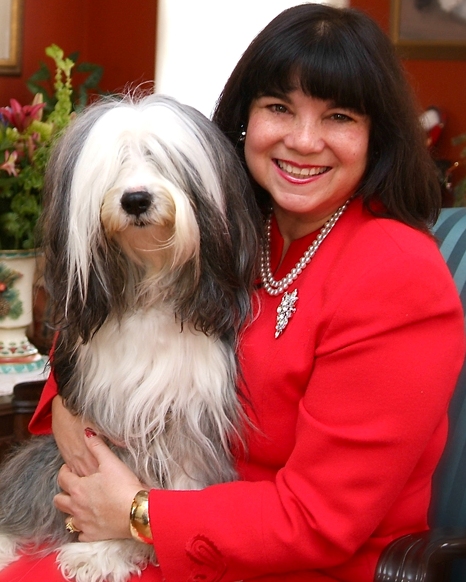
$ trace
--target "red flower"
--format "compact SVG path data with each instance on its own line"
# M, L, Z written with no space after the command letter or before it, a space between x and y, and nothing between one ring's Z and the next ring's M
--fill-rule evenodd
M41 120L42 116L42 111L45 106L45 103L37 103L30 105L21 106L19 102L15 99L10 99L10 107L4 107L0 108L0 114L11 126L16 127L21 134L34 120Z

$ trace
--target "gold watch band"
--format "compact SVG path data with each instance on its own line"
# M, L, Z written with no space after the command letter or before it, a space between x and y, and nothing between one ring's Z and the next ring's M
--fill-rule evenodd
M150 521L148 508L149 492L145 490L140 490L135 496L132 503L130 513L130 531L132 536L136 541L147 544L152 544L152 533L150 527Z

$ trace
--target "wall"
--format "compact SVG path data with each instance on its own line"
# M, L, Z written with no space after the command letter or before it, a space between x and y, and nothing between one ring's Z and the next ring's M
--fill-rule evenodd
M453 146L451 142L452 137L466 132L466 61L456 61L404 59L403 62L409 78L422 107L426 108L432 105L444 110L447 116L446 126L438 143L436 157L457 161L460 150L460 146ZM372 16L388 34L390 23L390 0L351 0L351 6L363 10Z
M102 90L114 92L122 89L128 83L134 84L153 80L155 67L155 45L157 0L138 0L137 9L131 8L126 0L65 0L24 0L23 63L21 76L0 76L0 105L7 105L11 96L17 99L23 104L29 103L32 97L24 82L38 69L40 60L52 65L52 61L44 53L45 48L53 43L57 44L68 54L75 51L79 51L79 61L86 61L98 63L104 67L104 74L101 85Z
M226 81L241 55L258 32L273 18L283 10L299 3L299 0L237 0L233 2L214 0L159 0L156 67L156 92L170 94L202 111L207 116L211 115L216 101ZM347 5L348 0L314 0L338 6Z

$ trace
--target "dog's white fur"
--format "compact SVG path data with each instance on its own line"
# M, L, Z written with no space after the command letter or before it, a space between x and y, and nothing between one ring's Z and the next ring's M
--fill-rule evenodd
M82 416L110 441L116 452L135 472L141 481L155 488L194 489L235 478L230 449L240 432L241 416L236 387L237 371L235 352L237 333L249 315L249 296L257 260L257 225L248 182L229 143L215 127L198 112L167 97L155 96L103 101L82 113L61 139L51 159L46 178L46 208L43 221L46 279L59 333L52 361L60 392L70 410ZM60 549L58 561L65 576L81 582L122 582L154 560L153 548L131 541L99 542L95 544L69 543L62 514L49 517L56 488L56 474L62 462L52 437L38 437L18 450L0 474L0 568L17 558L18 551L28 552Z

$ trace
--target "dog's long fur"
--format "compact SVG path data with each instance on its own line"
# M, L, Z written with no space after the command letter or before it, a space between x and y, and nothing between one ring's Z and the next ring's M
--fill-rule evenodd
M75 120L56 146L47 171L43 223L46 281L59 334L51 363L66 406L96 428L146 485L164 488L198 488L236 478L229 448L242 429L236 385L238 371L235 353L238 331L250 314L250 292L257 264L258 220L248 182L232 147L218 129L196 110L161 95L105 100L90 107ZM60 548L59 561L64 574L81 582L122 582L153 559L153 548L129 540L88 544L73 543L64 526L65 516L53 508L52 498L57 492L57 471L63 462L52 436L36 437L16 451L0 472L0 568L17 558L19 552L42 552Z

